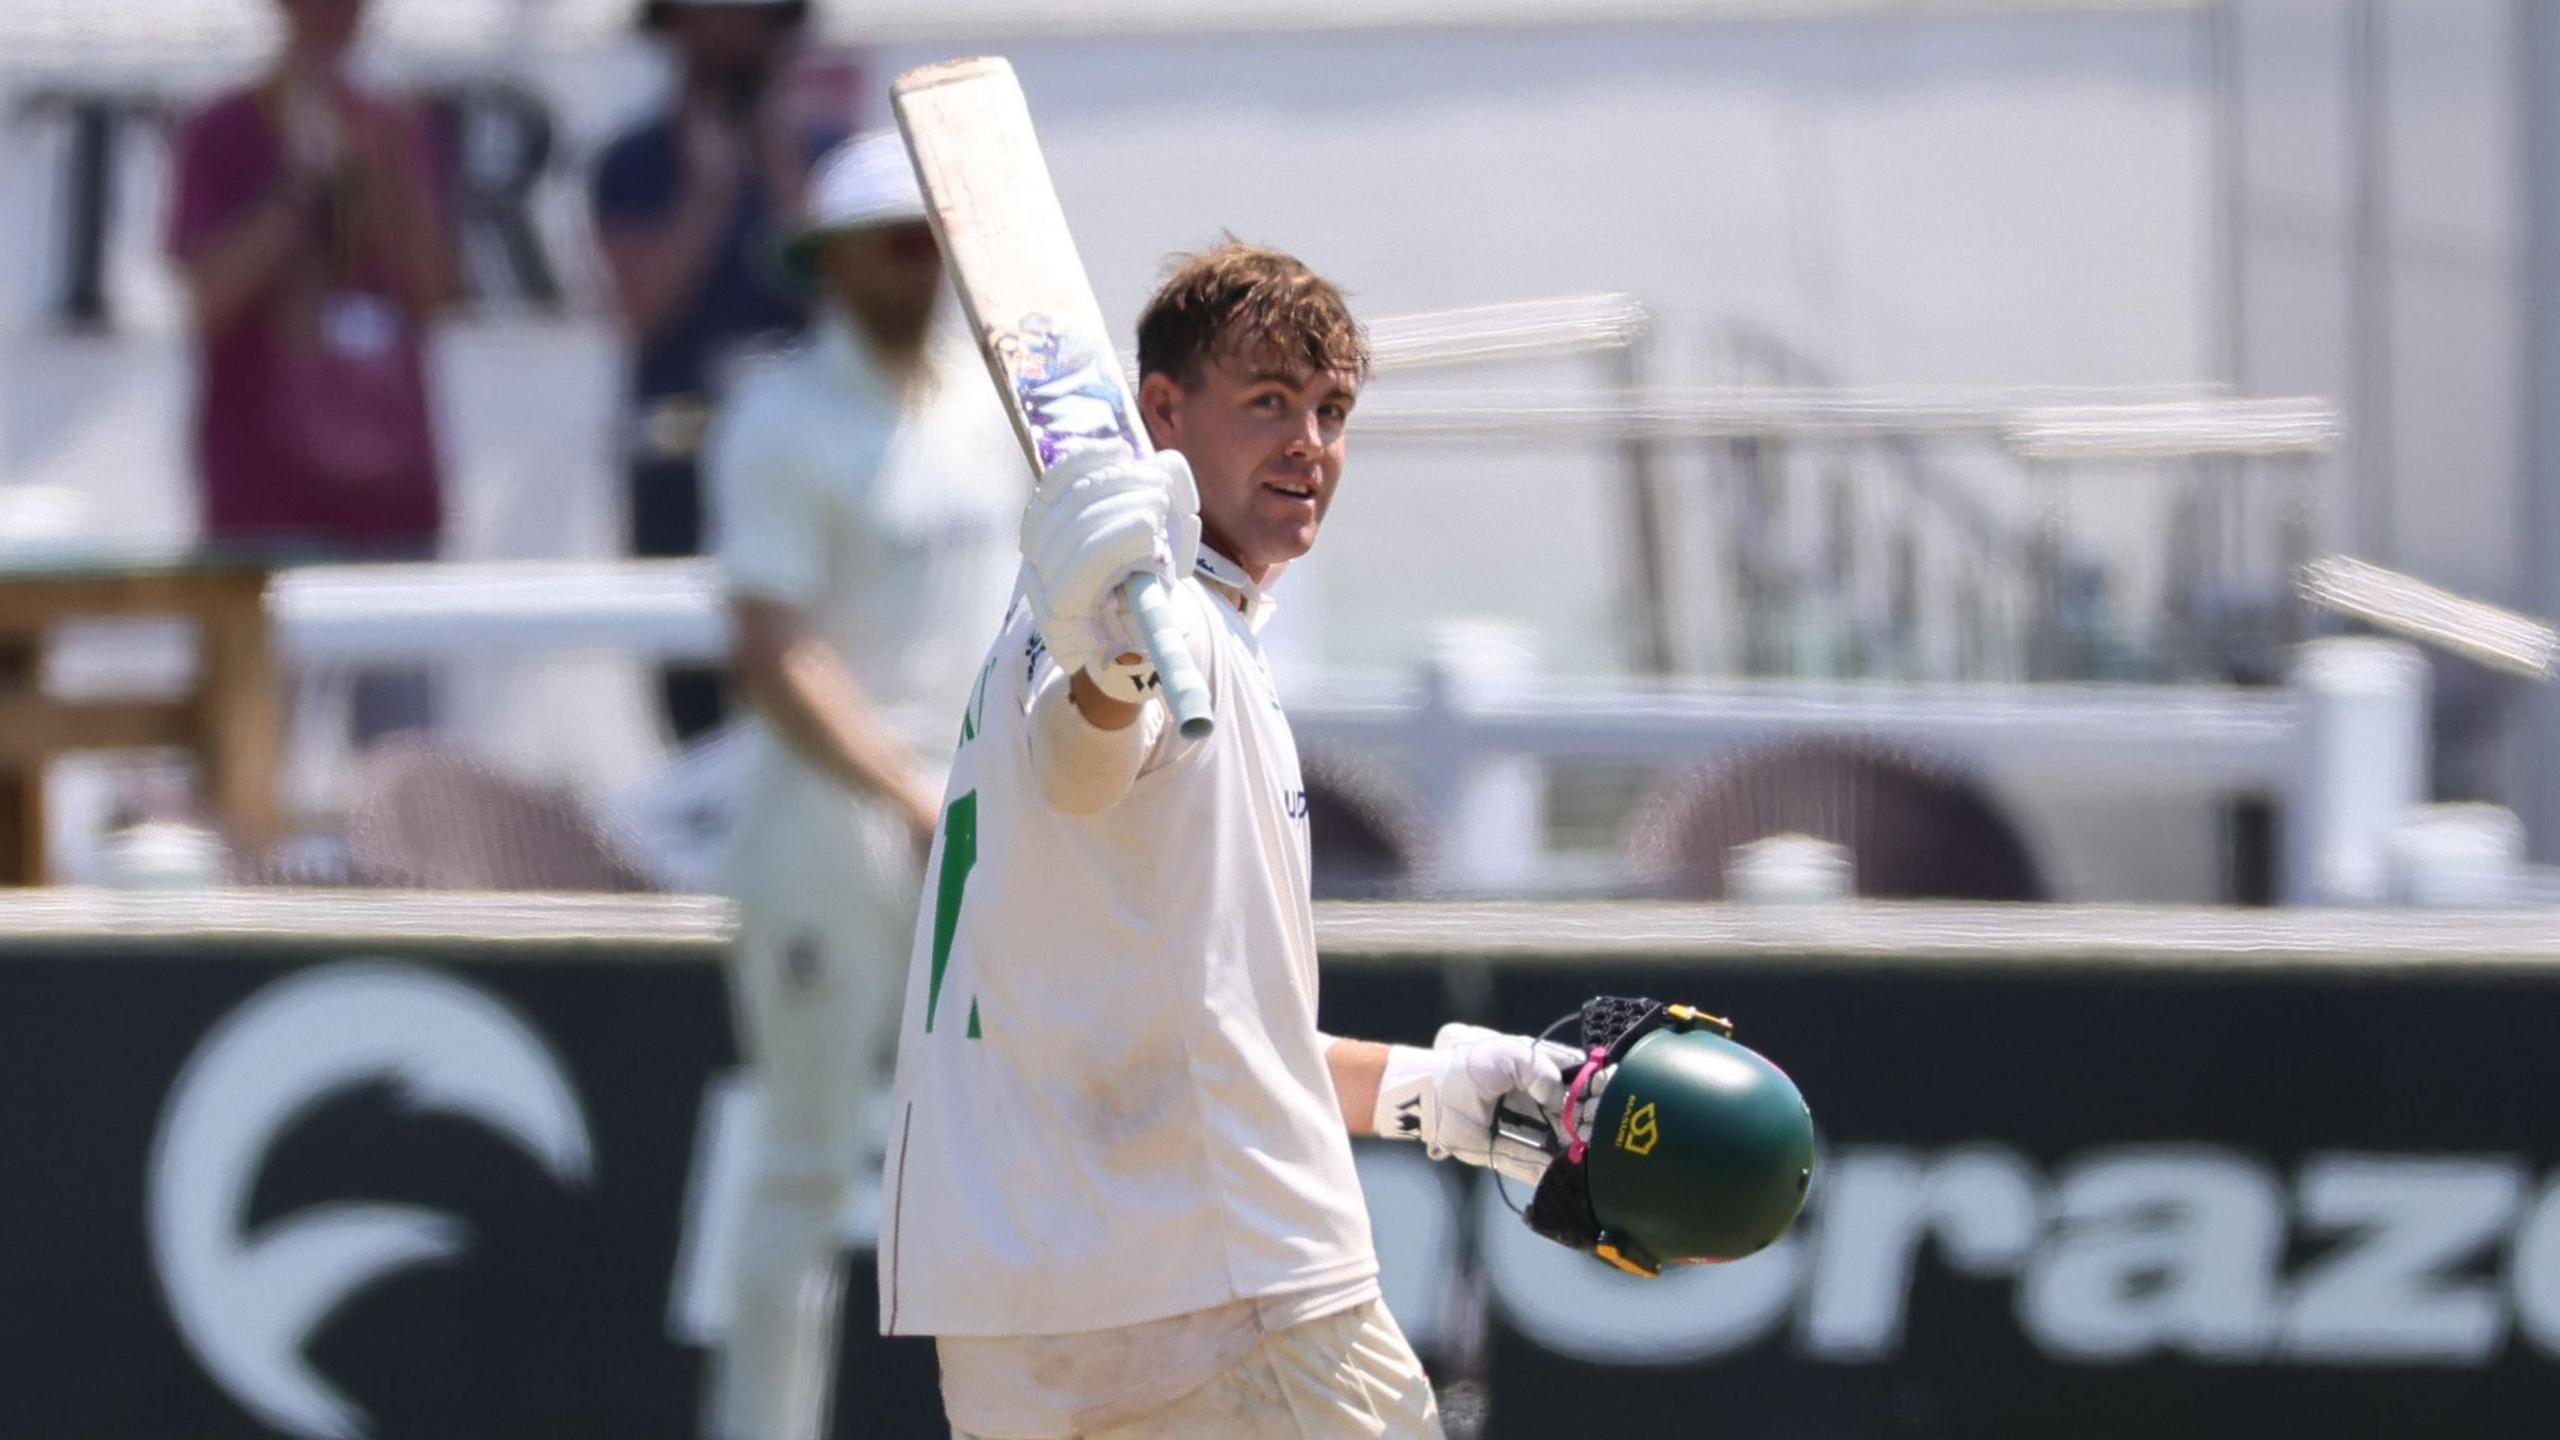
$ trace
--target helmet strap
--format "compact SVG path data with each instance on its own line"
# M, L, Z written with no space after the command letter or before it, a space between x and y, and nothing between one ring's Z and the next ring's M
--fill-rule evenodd
M1588 1150L1588 1143L1578 1122L1578 1113L1592 1079L1605 1068L1609 1061L1609 1051L1605 1046L1588 1049L1586 1058L1568 1087L1561 1113L1562 1130L1567 1141L1566 1160L1577 1165L1583 1162Z
M1604 1232L1592 1249L1597 1257L1623 1272L1645 1278L1658 1278L1662 1272L1661 1264L1653 1261L1638 1245Z

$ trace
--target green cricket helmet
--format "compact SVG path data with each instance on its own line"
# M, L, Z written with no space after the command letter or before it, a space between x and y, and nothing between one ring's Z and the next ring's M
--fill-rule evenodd
M1606 996L1584 1005L1581 1015L1586 1062L1575 1077L1560 1121L1566 1149L1544 1175L1526 1214L1532 1229L1635 1274L1656 1275L1667 1264L1726 1262L1759 1252L1781 1236L1804 1205L1814 1165L1814 1134L1809 1108L1793 1081L1766 1058L1733 1040L1731 1023L1688 1006Z

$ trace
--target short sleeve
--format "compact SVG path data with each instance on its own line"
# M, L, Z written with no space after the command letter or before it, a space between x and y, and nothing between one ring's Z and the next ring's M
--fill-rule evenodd
M712 549L731 592L805 606L817 600L824 586L827 521L819 497L795 459L795 431L787 408L769 376L741 387L718 415L707 439L704 460Z
M591 207L599 226L655 219L667 213L675 204L679 179L675 151L665 126L655 123L627 132L609 144L598 161L591 184Z
M253 104L238 96L222 98L189 116L179 128L164 247L169 255L182 262L193 258L238 221L275 183L272 161L262 158L253 126L256 116Z

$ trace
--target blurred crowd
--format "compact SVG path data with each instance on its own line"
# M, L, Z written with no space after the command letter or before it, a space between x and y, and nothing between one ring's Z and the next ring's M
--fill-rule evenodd
M366 85L350 64L367 0L273 0L283 20L281 45L262 71L184 118L172 173L166 251L184 279L198 356L193 455L201 537L211 546L292 559L420 559L436 555L447 508L429 351L433 330L456 295L458 155L412 97ZM589 195L601 259L628 343L626 422L614 440L626 472L625 547L634 556L690 556L704 547L700 451L719 396L747 360L797 339L811 316L808 286L778 265L775 242L794 222L813 163L848 132L851 117L789 80L794 41L806 18L806 0L646 0L636 22L670 48L679 79L664 107L615 137L594 166ZM435 702L425 673L400 671L357 676L352 721L357 742L431 722ZM728 708L717 671L672 667L660 679L665 722L679 740L716 728Z

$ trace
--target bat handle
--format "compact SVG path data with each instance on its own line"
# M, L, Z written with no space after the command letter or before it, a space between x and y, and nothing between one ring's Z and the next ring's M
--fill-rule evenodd
M1122 589L1140 641L1150 659L1155 663L1164 693L1183 738L1202 741L1214 732L1215 724L1209 690L1174 615L1163 578L1151 572L1140 572L1128 578Z

